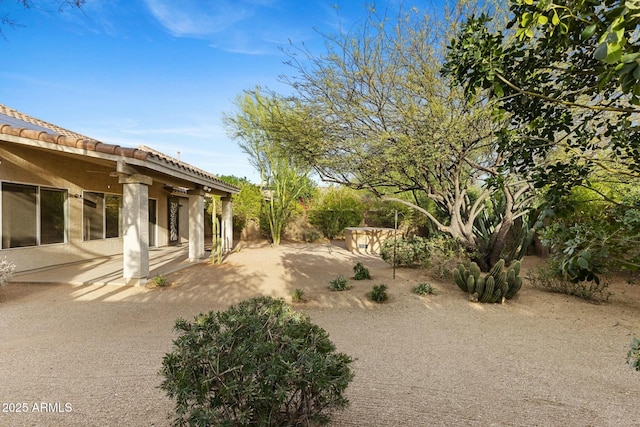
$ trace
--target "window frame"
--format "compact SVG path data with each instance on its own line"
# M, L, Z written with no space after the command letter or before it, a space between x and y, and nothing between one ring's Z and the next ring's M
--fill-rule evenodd
M69 198L70 192L68 188L62 188L51 186L34 184L22 182L6 180L0 181L0 246L1 250L5 250L38 247L65 244L69 244ZM35 188L35 208L33 213L35 217L35 241L34 245L14 246L4 247L4 206L5 202L4 191L4 184L19 187ZM56 192L64 193L64 199L62 203L63 225L63 241L59 242L42 243L42 190Z
M103 240L118 239L123 237L123 196L122 194L83 190L82 195L83 204L82 205L82 241L87 242L99 240ZM87 231L85 223L86 216L85 205L85 200L88 200L87 194L99 195L102 201L101 208L101 232L100 237L91 238L91 230L89 230L89 236L87 236ZM115 198L119 200L118 207L118 216L117 221L118 229L116 237L113 235L107 236L107 224L107 212L108 208L107 203L107 198Z

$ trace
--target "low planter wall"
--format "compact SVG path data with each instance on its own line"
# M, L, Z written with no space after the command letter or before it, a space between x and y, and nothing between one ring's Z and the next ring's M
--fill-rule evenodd
M356 253L378 254L382 244L386 239L394 237L394 229L390 228L366 227L350 227L345 229L344 233L345 237L345 246L347 250Z

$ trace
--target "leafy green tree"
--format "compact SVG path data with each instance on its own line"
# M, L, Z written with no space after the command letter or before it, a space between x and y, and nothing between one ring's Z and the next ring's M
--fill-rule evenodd
M487 96L503 123L497 134L501 150L514 170L528 174L538 187L547 186L555 201L575 185L589 186L588 178L596 171L605 171L638 177L640 173L640 130L637 122L640 100L640 50L637 27L640 22L640 1L548 0L511 0L512 19L505 28L490 29L491 21L487 15L470 16L451 42L444 70L464 90L468 100L478 100L478 96Z
M467 104L458 89L450 89L449 82L439 74L444 53L441 41L451 27L414 9L392 21L376 15L374 9L359 29L325 36L326 54L316 55L302 47L289 50L290 63L297 74L284 79L293 89L308 118L305 122L318 129L319 137L296 141L289 151L313 166L323 180L369 190L382 197L409 205L430 219L436 229L457 239L471 252L476 254L478 263L486 270L499 259L507 236L515 220L525 212L530 199L530 186L502 169L504 158L497 153L491 136L494 131L490 112L483 107ZM476 220L493 198L503 198L502 211L496 213L496 224L491 231L490 242L484 253L479 253L479 241L475 231ZM440 219L421 202L430 199L445 215ZM406 193L411 197L397 197Z
M310 169L301 166L283 149L286 138L296 138L295 129L303 129L304 122L295 106L286 100L274 95L262 95L259 88L252 92L246 92L236 100L237 112L233 115L225 115L224 121L231 136L238 141L239 146L249 156L249 160L259 173L261 178L260 187L264 193L262 209L267 221L271 240L274 246L279 245L283 230L295 212L298 201L308 193L313 184L308 176Z
M326 238L333 239L347 227L358 226L363 218L365 207L359 194L353 190L345 187L330 187L321 196L309 213L309 219L310 223L320 230Z
M259 219L263 199L263 195L259 186L251 182L246 178L240 178L233 176L220 176L221 179L234 185L240 188L240 193L232 195L233 207L234 229L241 230L246 226L247 222L253 220L258 221Z

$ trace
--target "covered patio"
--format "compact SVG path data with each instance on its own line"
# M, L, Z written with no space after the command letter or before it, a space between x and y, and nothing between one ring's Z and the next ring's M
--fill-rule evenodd
M219 198L221 209L219 216L221 249L225 254L233 248L233 223L232 196L240 190L212 174L146 146L131 148L102 142L29 116L0 104L0 254L15 265L19 277L46 277L46 282L87 283L109 282L130 285L142 285L163 271L157 269L170 261L170 253L177 258L171 265L181 264L184 251L187 260L193 263L206 259L205 242L205 228L206 218L205 199L209 197Z
M126 280L123 275L123 254L99 258L40 269L32 271L15 274L10 282L18 283L60 284L83 285L126 285ZM184 245L155 248L149 249L149 277L150 281L157 276L166 275L194 265L194 262L189 260L189 246ZM209 262L208 258L204 258L199 262Z

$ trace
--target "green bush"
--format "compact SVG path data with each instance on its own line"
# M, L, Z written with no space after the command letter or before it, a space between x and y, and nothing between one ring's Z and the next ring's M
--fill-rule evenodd
M304 290L298 288L293 290L291 294L292 302L296 303L300 302L304 302Z
M468 256L458 241L441 234L437 234L431 237L426 238L415 236L407 238L388 239L383 242L381 246L380 254L383 260L393 265L394 251L395 246L395 266L414 268L430 268L438 277L450 277L452 270L456 268L460 263L468 260Z
M430 251L427 243L427 239L417 236L406 238L387 239L381 244L380 255L383 260L393 265L395 255L395 266L415 268L420 267L428 267L429 263Z
M380 284L378 285L374 285L372 289L373 290L368 293L369 298L373 301L377 303L381 303L386 301L388 300L387 287L385 284Z
M318 203L309 212L309 220L311 224L321 231L326 238L332 239L342 233L346 227L358 226L362 220L365 207L361 201L358 193L351 189L343 187L330 187L322 196Z
M371 279L371 276L369 271L362 263L358 262L353 268L354 274L354 279L357 280L362 280Z
M640 262L640 193L637 183L631 182L626 184L596 183L597 192L582 188L574 188L570 195L557 202L554 208L545 210L543 219L546 225L541 232L541 242L549 248L554 262L554 268L564 279L575 283L584 282L597 282L610 271L637 270Z
M335 279L331 280L329 283L329 289L333 291L344 291L350 289L350 286L348 286L348 281L345 277L341 276L340 276Z
M168 283L167 282L166 276L162 275L164 274L159 274L153 278L153 283L158 287L166 287Z
M178 318L174 327L180 335L174 341L173 351L164 356L160 373L165 377L161 387L176 402L174 424L198 426L300 426L312 423L328 424L332 410L345 408L349 402L343 394L353 377L351 366L352 360L348 355L337 353L325 330L311 323L308 316L293 310L281 300L265 297L258 297L240 303L223 312L197 315L192 323Z
M637 371L640 371L640 341L638 338L634 338L632 342L629 350L627 356L627 361L629 365Z
M436 295L437 293L436 289L432 287L432 285L425 283L419 283L419 284L415 286L412 288L412 292L417 294L420 295Z
M534 272L528 272L526 277L534 288L542 289L546 291L576 296L590 301L603 302L608 300L611 294L608 290L608 281L604 279L573 281L564 276L553 260L548 262L545 266L539 268Z

